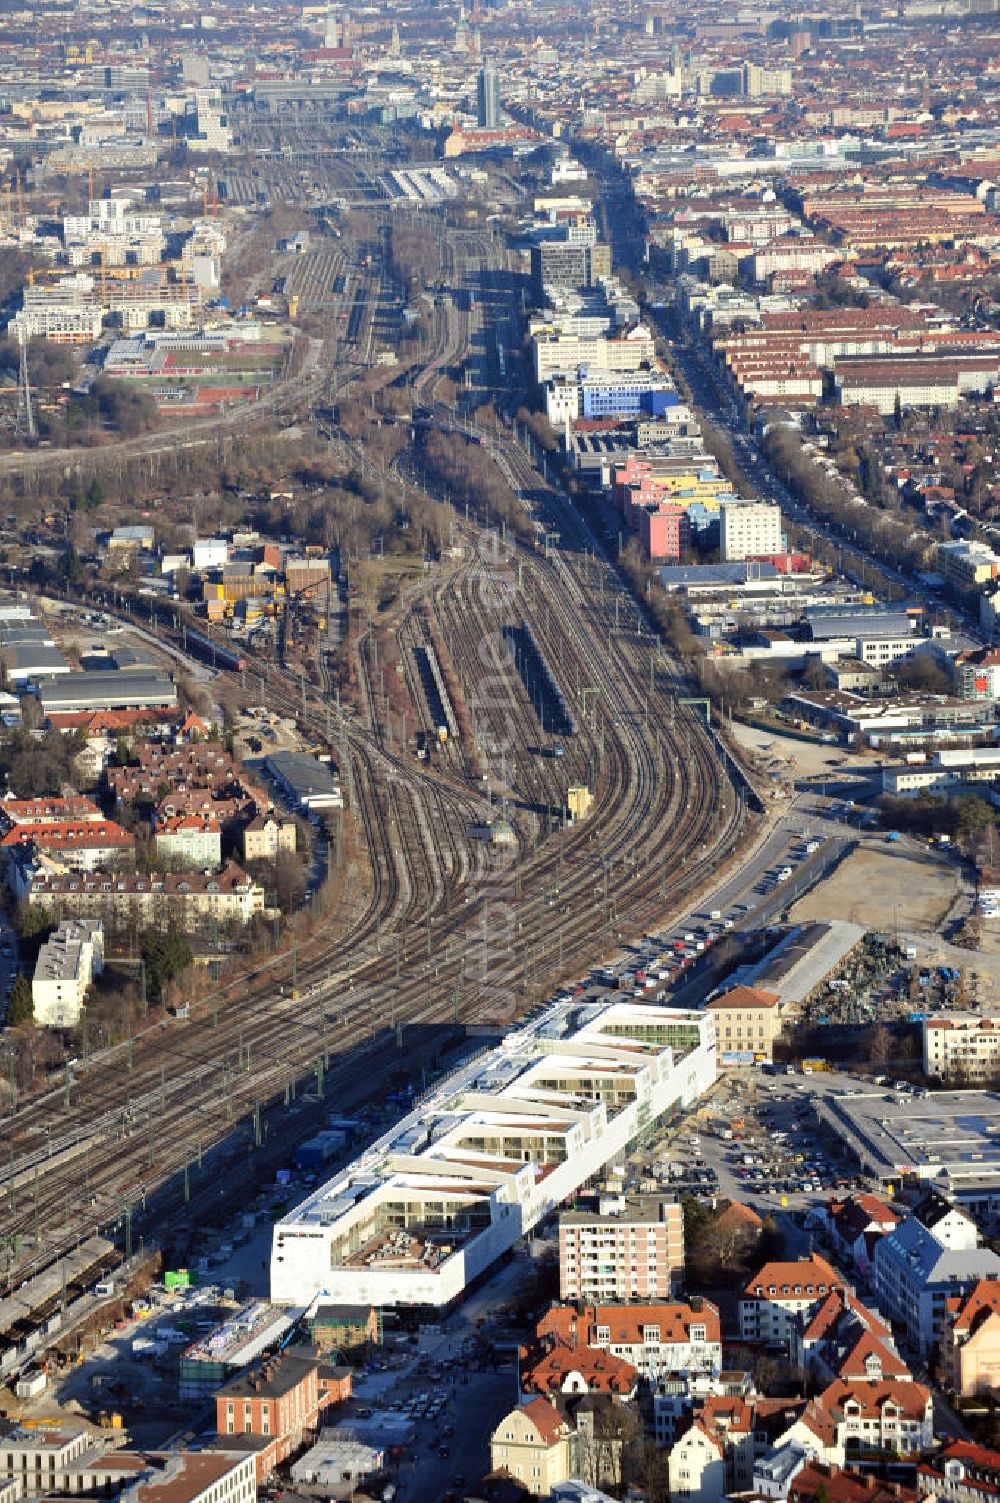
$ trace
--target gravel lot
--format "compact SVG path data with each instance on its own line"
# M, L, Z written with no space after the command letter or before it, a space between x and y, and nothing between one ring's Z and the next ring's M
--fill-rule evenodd
M791 912L792 921L823 921L834 918L886 930L894 928L935 930L948 912L960 886L958 870L948 859L907 839L891 845L876 837L848 857L834 874L795 905Z

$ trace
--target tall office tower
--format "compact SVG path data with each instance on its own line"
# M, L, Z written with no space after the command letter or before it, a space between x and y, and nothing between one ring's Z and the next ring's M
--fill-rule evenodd
M479 71L477 85L478 124L481 128L494 129L499 128L501 116L501 104L498 78L493 64L487 61Z

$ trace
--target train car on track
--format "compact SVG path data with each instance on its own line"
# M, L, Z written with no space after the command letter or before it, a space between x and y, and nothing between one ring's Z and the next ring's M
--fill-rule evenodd
M214 667L239 672L244 671L248 665L248 660L243 654L210 637L188 628L185 633L184 639L186 650Z

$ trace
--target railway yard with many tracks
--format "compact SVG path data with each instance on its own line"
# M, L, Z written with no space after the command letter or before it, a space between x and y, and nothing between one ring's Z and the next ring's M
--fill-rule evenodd
M5 1121L0 1174L0 1227L7 1252L7 1293L97 1231L141 1230L147 1199L168 1184L177 1201L198 1191L210 1147L236 1133L260 1141L262 1116L308 1083L330 1102L383 1094L402 1065L455 1026L505 1024L549 992L660 922L707 885L750 837L752 821L738 775L618 570L560 487L550 483L507 425L478 429L435 400L438 374L475 356L484 382L506 341L519 337L503 247L488 234L456 239L451 271L463 294L434 310L427 349L410 379L415 411L429 428L456 429L492 458L521 508L534 544L473 516L456 520L451 555L404 592L391 623L400 654L396 673L416 722L462 724L425 762L416 760L391 712L373 630L357 643L358 707L342 707L321 664L311 685L272 660L247 652L246 697L294 718L307 737L328 743L338 763L353 835L352 870L328 919L294 949L256 962L182 1022L170 1019L75 1064L47 1095L23 1100ZM340 303L341 360L366 364L380 291L378 275L351 267L340 250L323 250L315 263L296 270L302 298ZM591 814L573 824L564 819L568 788L581 783L595 795ZM157 631L180 644L174 611L161 610ZM419 468L398 468L400 484L420 487ZM310 374L307 399L319 394Z

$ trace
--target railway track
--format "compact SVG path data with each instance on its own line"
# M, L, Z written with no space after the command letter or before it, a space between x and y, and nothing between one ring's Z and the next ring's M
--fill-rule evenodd
M398 1065L407 1027L510 1018L545 985L578 973L629 935L644 931L707 881L737 841L746 816L702 722L679 703L684 687L604 558L589 559L593 542L521 451L506 443L502 454L529 509L550 508L568 538L575 526L577 551L550 556L494 540L495 563L460 570L436 589L434 600L467 701L481 700L483 737L507 738L511 762L499 774L519 839L511 849L468 840L467 827L483 818L486 801L457 762L425 770L381 735L371 681L365 690L371 725L340 714L342 776L364 853L349 920L239 978L184 1024L170 1023L95 1058L59 1091L26 1103L4 1123L7 1164L0 1162L0 1239L5 1239L12 1285L94 1230L139 1212L151 1187L178 1175L209 1147L312 1072L321 1087L332 1066L366 1074L375 1092ZM511 671L502 675L495 703L485 701L483 641L495 641L508 617L528 622L573 711L577 727L565 768L538 765L526 748L538 741L537 719ZM271 663L253 662L261 698L324 739L331 709L325 683L308 692ZM592 818L545 839L554 822L537 811L563 806L568 775L595 783L598 800ZM477 531L459 524L471 546Z

